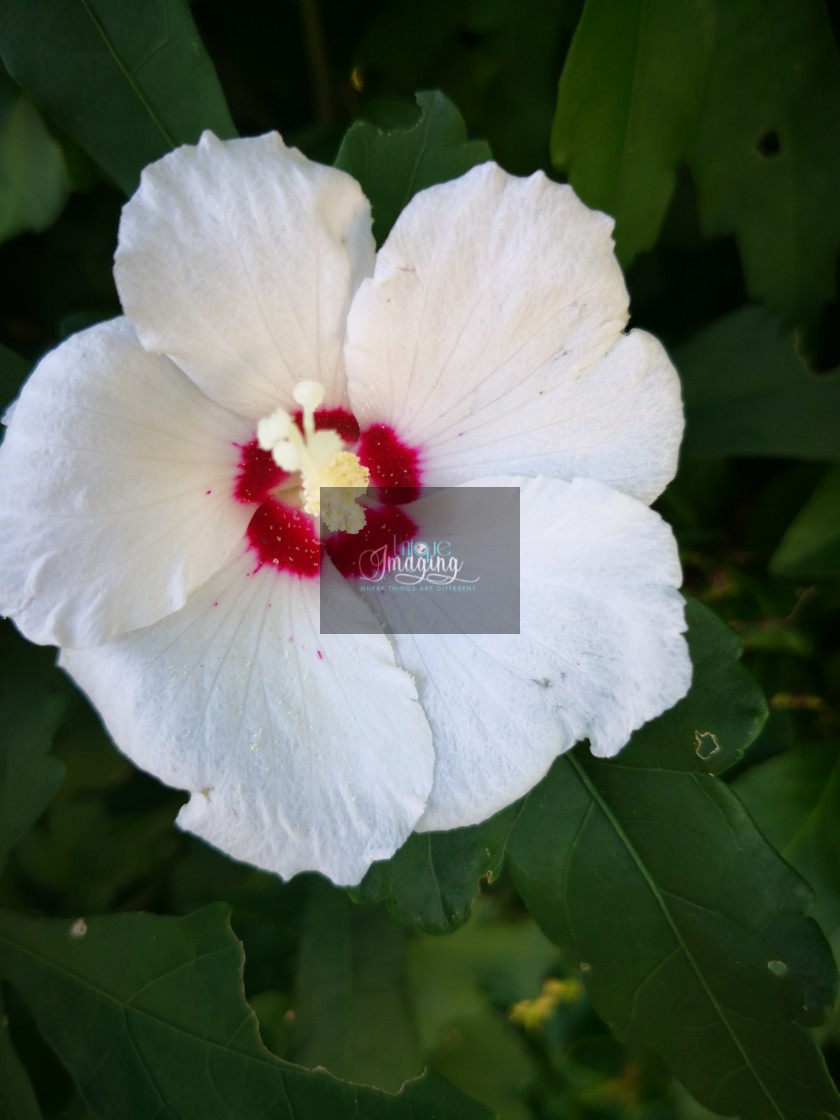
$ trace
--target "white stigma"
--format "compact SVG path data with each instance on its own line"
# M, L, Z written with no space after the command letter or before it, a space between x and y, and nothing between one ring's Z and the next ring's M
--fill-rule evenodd
M336 432L330 429L316 431L314 413L325 397L324 387L318 382L304 379L295 386L292 397L302 408L302 433L290 413L281 408L257 423L257 441L260 448L271 453L276 465L288 472L299 472L301 476L301 498L304 511L314 517L320 516L322 522L329 531L359 532L365 524L364 510L356 502L366 491L369 481L369 470L361 464L357 456L345 450L343 442ZM322 505L321 488L330 488L331 492ZM340 488L341 494L333 492Z
M304 415L312 415L319 405L323 403L325 395L324 387L319 382L305 380L300 382L294 387L292 395L294 400L304 409Z

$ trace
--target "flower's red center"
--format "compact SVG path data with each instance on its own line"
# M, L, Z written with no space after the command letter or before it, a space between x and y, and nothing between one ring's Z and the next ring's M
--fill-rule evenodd
M365 503L365 526L358 534L334 533L322 541L318 536L315 520L291 501L284 501L283 487L288 483L290 498L294 493L294 477L277 466L270 452L260 449L255 438L240 447L240 460L233 495L239 503L257 505L247 531L248 544L256 557L256 571L268 565L304 578L318 577L322 546L344 576L351 577L357 572L359 557L368 550L384 543L409 541L416 534L417 527L401 506L417 498L421 482L420 456L418 451L404 444L389 425L375 424L361 431L355 418L347 409L319 409L314 416L316 430L333 429L370 471L371 491ZM295 418L300 427L299 413Z

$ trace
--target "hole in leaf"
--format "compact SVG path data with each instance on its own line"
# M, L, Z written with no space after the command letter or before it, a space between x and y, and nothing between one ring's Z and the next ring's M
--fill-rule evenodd
M755 141L755 148L762 157L769 159L777 157L781 152L781 140L778 131L772 128L768 128L761 131Z
M702 761L706 761L720 753L722 748L715 734L711 732L698 730L694 732L696 754Z

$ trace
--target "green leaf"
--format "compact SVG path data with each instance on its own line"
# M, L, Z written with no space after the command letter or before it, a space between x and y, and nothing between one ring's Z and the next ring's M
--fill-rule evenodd
M0 972L13 983L27 1003L41 1031L69 1071L97 1120L143 1120L156 1114L184 1120L229 1120L230 1116L298 1120L321 1116L348 1120L489 1120L489 1113L438 1078L425 1077L409 1083L397 1097L343 1083L326 1074L306 1071L275 1058L260 1043L256 1018L242 997L242 951L227 922L227 906L215 905L179 919L134 913L69 921L41 921L8 912L0 914Z
M810 891L761 836L730 789L710 774L736 762L762 725L766 709L758 690L737 662L740 647L732 634L699 603L688 604L694 678L690 695L635 736L630 746L613 761L594 760L583 746L557 760L547 778L505 820L502 848L518 890L541 927L582 970L596 1009L620 1037L652 1046L701 1103L720 1112L757 1120L767 1117L815 1117L840 1107L818 1050L804 1027L819 1022L833 1004L838 979L823 934L803 915L811 901ZM423 838L436 856L435 877L442 894L460 872L446 863L447 833ZM390 885L404 912L422 899L411 880L394 878ZM491 822L472 831L474 843L479 840Z
M689 599L686 608L689 644L695 673L690 693L676 706L637 732L618 760L627 767L720 773L740 758L766 719L766 705L759 689L739 663L741 645L732 631L701 603ZM521 801L475 827L412 835L391 860L374 864L354 895L363 902L385 901L393 914L407 924L433 934L453 931L468 919L481 877L496 878L501 872L510 831L524 807Z
M441 832L412 834L404 846L389 860L374 864L353 894L361 902L385 901L392 914L413 927L432 933L451 932L467 921L480 878L496 878L501 869L507 838L517 810L512 806L477 826Z
M698 189L701 221L708 236L736 235L749 294L792 321L807 322L835 292L835 250L840 231L840 213L836 204L840 181L840 147L837 143L837 122L840 117L840 59L824 3L820 0L726 0L718 5L718 26L705 103L690 164Z
M443 86L476 135L486 138L497 161L514 174L529 174L546 163L548 156L546 139L550 129L556 95L558 64L572 35L583 0L433 0L424 0L423 4L390 3L377 6L356 47L355 60L366 88L406 96L429 86ZM379 123L397 108L395 103L373 94L365 105Z
M2 998L0 993L0 1120L42 1120L42 1114L29 1077L14 1048L9 1032L9 1024Z
M42 231L50 226L62 210L68 191L68 176L61 148L49 133L39 112L25 95L21 94L5 76L0 73L0 243L26 231Z
M64 771L63 763L49 755L53 738L65 712L65 700L60 696L45 695L42 689L27 681L8 679L0 692L0 726L3 730L0 739L0 858L26 835L62 782Z
M747 456L776 456L835 461L840 460L840 441L837 436L840 419L840 376L812 376L796 351L794 337L769 312L749 306L714 323L677 351L674 358L683 382L687 421L683 454L696 457Z
M821 1118L840 1110L840 1102L815 1043L803 1026L818 1024L832 1008L837 995L837 976L831 953L819 928L802 916L812 900L809 889L764 840L731 790L717 779L703 775L625 768L620 762L597 761L578 751L556 763L548 780L527 798L508 845L508 858L517 888L541 927L580 968L595 1007L618 1037L651 1046L700 1102L719 1113L753 1120Z
M0 18L0 48L8 72L53 121L73 137L127 194L136 188L142 168L179 144L195 142L205 127L223 138L236 135L218 79L200 41L186 0L146 0L138 5L117 0L53 0L40 6L35 20L29 0L5 0Z
M720 774L740 760L761 729L767 717L767 706L762 692L740 662L741 642L732 629L699 601L690 599L685 603L689 645L693 669L693 685L688 695L671 709L636 732L619 759L621 765L675 771L694 771L706 774Z
M320 880L312 881L303 915L298 954L294 1058L306 1067L322 1066L337 1076L359 1083L394 1091L424 1067L409 1006L406 978L405 935L383 909L355 907L343 892Z
M468 141L465 126L455 106L439 92L417 94L420 116L410 129L383 132L368 122L357 122L347 131L336 158L335 166L351 174L359 181L373 208L375 238L378 245L383 242L400 212L417 192L430 186L456 178L492 157L488 146L483 141Z
M816 893L815 917L830 936L840 927L840 830L837 823L840 818L840 749L837 744L814 744L787 752L753 767L736 780L735 789L761 829L783 856L805 877Z
M624 266L655 243L674 188L676 173L694 133L703 97L715 23L715 0L588 0L562 72L551 139L552 164L564 173L584 202L616 217L616 250Z
M810 498L784 535L770 563L770 570L774 575L796 578L840 578L840 467L832 467L825 475Z

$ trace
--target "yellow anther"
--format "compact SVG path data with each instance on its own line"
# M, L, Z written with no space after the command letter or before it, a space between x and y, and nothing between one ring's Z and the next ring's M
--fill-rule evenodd
M315 476L304 474L302 494L304 511L314 516L320 516L322 522L329 531L343 531L353 534L359 532L365 524L364 511L356 500L365 494L369 481L369 470L360 463L356 455L342 450L329 464L319 470ZM323 489L329 490L324 496Z

